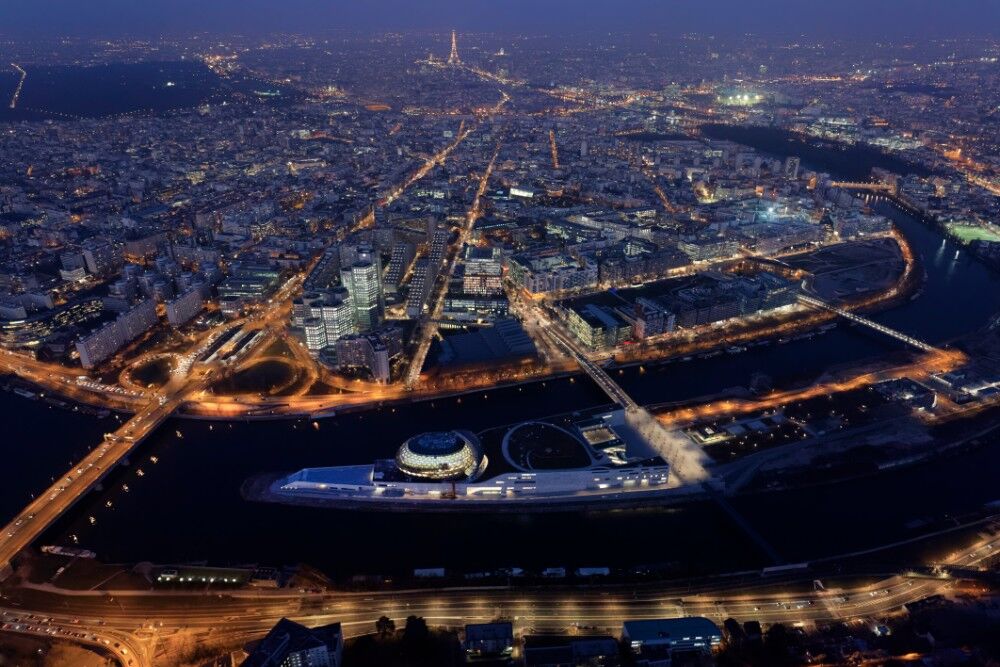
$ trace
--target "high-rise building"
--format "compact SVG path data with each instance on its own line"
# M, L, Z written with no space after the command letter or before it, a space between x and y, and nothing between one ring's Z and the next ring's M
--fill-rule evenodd
M427 253L414 264L413 274L409 287L406 306L407 316L414 319L420 317L423 312L445 260L445 256L451 235L450 229L444 227L439 227L434 223L433 229L428 228L429 244Z
M437 272L432 270L427 257L422 257L415 261L411 280L409 284L406 305L407 316L412 319L416 319L420 317L437 274Z
M318 352L325 348L333 345L340 339L356 332L353 306L345 289L341 289L307 293L293 302L292 321L293 325L302 329L307 348L312 352Z
M399 241L393 244L391 258L386 273L384 281L384 288L389 292L394 294L398 289L403 279L413 262L415 255L415 248L413 244L407 241Z
M166 313L168 322L175 327L181 326L190 320L202 309L204 302L201 290L194 286L191 286L179 296L166 304Z
M122 347L138 337L157 323L156 304L152 299L146 299L127 311L119 315L116 319L77 341L76 346L83 368L92 368L113 355Z
M330 296L320 308L320 316L323 322L329 344L343 337L354 333L355 327L353 307L349 300L336 296Z
M359 334L345 337L337 341L336 346L337 363L340 368L364 368L370 371L375 382L388 382L391 374L391 359L399 351L386 338L378 334Z
M472 245L466 248L464 259L464 269L462 287L463 293L484 296L495 295L502 292L502 266L498 248L480 248Z
M348 291L350 302L354 312L354 322L358 331L367 331L378 326L384 316L385 306L382 280L381 263L377 255L373 253L370 257L366 259L359 255L359 260L341 272L341 283Z
M85 240L81 245L82 253L87 271L92 274L99 275L108 275L118 270L124 262L120 246L112 242L98 237Z
M315 311L320 308L325 301L325 292L306 292L300 297L294 300L292 306L292 325L295 327L302 327L306 318L320 316Z
M306 317L303 323L304 336L307 349L311 352L317 352L328 346L328 341L324 321L318 317Z

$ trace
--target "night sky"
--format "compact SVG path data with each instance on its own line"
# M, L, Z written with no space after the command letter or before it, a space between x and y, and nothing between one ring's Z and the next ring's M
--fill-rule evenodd
M725 35L744 33L874 38L1000 35L1000 0L491 0L198 0L0 0L0 34L9 37L66 35L81 36L152 36L201 32L262 34L277 31L321 32L327 30L383 31L447 30L516 32L532 34L602 30L656 32L669 35L689 31Z

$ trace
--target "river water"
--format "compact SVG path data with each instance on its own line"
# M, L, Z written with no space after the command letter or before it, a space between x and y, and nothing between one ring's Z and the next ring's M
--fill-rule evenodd
M48 66L25 64L27 74L15 108L8 108L21 76L11 67L0 66L0 121L30 121L104 117L139 112L161 112L197 106L202 104L251 99L260 102L263 98L255 93L261 88L271 91L277 87L236 75L223 80L201 62L189 60L99 64L91 66L63 65ZM273 103L297 97L289 90L282 88L282 98L267 98Z

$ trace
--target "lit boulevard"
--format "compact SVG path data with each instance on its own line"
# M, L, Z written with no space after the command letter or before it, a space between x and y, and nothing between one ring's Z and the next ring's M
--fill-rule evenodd
M464 219L464 223L459 231L457 240L448 250L448 255L445 261L446 265L436 294L432 296L432 306L428 315L424 320L417 346L417 350L410 363L406 381L407 388L412 389L418 380L425 359L437 330L437 325L441 317L446 293L457 263L458 254L465 245L473 226L482 214L482 198L488 186L500 149L499 144L481 177L471 206Z
M720 623L727 617L807 627L821 621L880 619L902 610L902 606L939 594L947 594L957 580L948 570L975 571L1000 548L1000 538L992 536L945 557L921 574L905 571L887 578L856 576L855 583L839 586L835 579L825 580L822 591L812 586L817 572L777 576L771 581L755 573L716 583L675 587L668 584L634 586L606 585L579 590L555 586L522 590L504 587L388 591L300 593L281 591L207 591L200 593L177 591L65 591L49 586L23 587L16 592L17 606L0 605L1 620L16 624L19 633L68 637L87 644L109 648L125 663L139 667L173 661L193 640L231 648L263 635L280 618L287 617L310 626L340 621L348 638L372 633L377 619L384 615L399 622L411 615L421 616L434 625L454 627L506 618L512 620L519 632L564 632L585 626L589 632L617 632L625 620L703 615Z

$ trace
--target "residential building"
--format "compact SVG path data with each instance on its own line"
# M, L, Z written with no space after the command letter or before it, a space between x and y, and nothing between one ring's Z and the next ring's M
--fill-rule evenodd
M251 651L240 667L341 667L343 648L343 634L340 622L315 628L310 628L283 617Z

